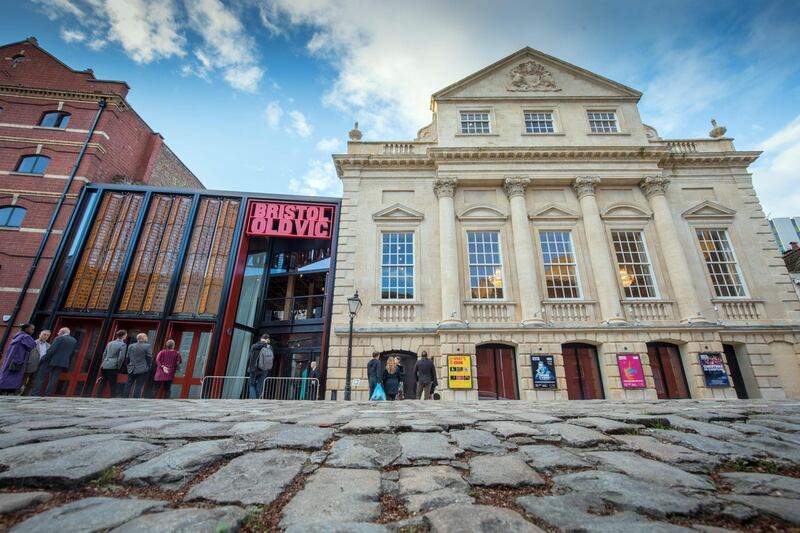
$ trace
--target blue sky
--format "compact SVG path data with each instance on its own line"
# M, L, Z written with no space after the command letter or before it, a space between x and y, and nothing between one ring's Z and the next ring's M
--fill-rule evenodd
M358 119L366 139L409 139L430 120L429 94L527 45L645 92L639 107L644 121L668 138L706 137L711 116L726 127L740 150L767 150L753 169L756 188L768 215L800 215L800 2L696 1L476 1L438 0L396 2L329 0L31 0L7 6L0 21L0 41L9 42L35 35L42 46L74 68L92 68L98 78L126 80L132 88L128 100L209 188L308 194L340 194L340 185L330 160L330 153L343 151L348 131Z

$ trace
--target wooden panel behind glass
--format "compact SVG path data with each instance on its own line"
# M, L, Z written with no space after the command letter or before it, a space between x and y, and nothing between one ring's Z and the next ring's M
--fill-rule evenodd
M101 205L91 231L84 245L83 251L65 305L66 309L83 310L108 310L131 240L143 199L143 194L138 193L109 192L104 194Z
M156 195L151 202L134 257L120 305L120 311L141 312L159 312L163 311L169 286L179 252L181 241L191 208L192 201L190 197L163 195Z

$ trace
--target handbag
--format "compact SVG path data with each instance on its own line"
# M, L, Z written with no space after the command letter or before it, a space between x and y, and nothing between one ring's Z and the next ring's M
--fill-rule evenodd
M377 384L370 399L372 401L385 401L386 397L385 392L381 384Z

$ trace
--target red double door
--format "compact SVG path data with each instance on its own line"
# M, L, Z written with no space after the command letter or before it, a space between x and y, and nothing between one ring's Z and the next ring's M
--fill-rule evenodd
M518 399L517 377L514 348L502 345L487 345L476 348L477 378L479 392L479 399L498 399L513 400Z
M679 349L675 345L664 343L648 343L648 356L654 379L658 399L681 399L690 397Z
M568 399L573 400L603 399L604 395L597 353L595 347L590 344L562 344L562 353L564 364L564 371L567 385Z

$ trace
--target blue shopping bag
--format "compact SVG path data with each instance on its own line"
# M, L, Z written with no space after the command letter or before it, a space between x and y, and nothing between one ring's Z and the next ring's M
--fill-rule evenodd
M384 390L381 384L377 384L370 399L370 400L375 401L386 401L386 396Z

